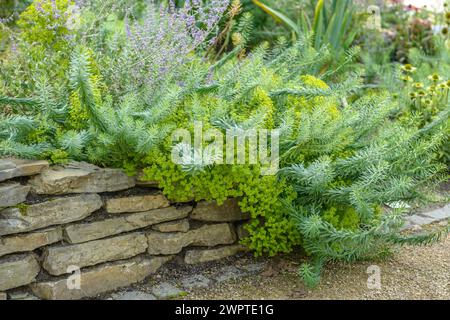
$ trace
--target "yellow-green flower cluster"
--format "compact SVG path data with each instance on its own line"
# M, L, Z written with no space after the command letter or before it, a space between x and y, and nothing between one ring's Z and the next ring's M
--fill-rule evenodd
M72 17L68 9L75 3L70 0L42 0L40 1L35 1L21 14L17 24L21 29L20 38L20 44L26 46L24 49L33 61L32 66L40 67L43 60L54 61L53 67L46 71L53 77L63 78L69 65L70 44L68 40L73 33L68 27L68 20Z
M243 212L248 212L252 219L246 226L249 236L242 242L258 255L265 254L273 255L290 252L295 246L300 244L299 232L291 218L284 208L281 199L288 202L295 198L296 194L285 181L274 176L260 176L260 165L215 165L194 173L185 171L178 165L172 162L168 155L172 143L169 137L159 151L155 151L148 155L144 162L144 179L158 181L161 188L168 198L175 202L181 202L205 200L215 200L220 204L228 198L233 197L238 198L240 206ZM194 95L186 100L173 113L170 121L191 131L191 112L196 108L196 119L204 122L204 129L208 128L213 112L219 110L229 110L228 116L237 123L258 115L264 115L263 127L267 129L275 127L275 103L267 92L267 87L259 86L250 91L247 99L235 103L218 99L213 95ZM288 97L286 102L287 112L293 112L296 124L302 121L302 113L311 112L315 105L326 105L330 121L338 120L341 114L336 102L328 97L317 96L312 98L298 97ZM355 225L355 213L349 208L336 210L330 218L338 226L346 227ZM300 77L292 84L304 88L328 89L328 85L321 80L309 75ZM306 150L301 156L306 160L313 156Z
M288 215L283 209L281 197L290 202L296 195L284 181L279 181L276 176L260 176L259 166L241 165L225 165L215 166L195 174L188 174L162 154L155 153L147 159L149 166L144 169L144 179L156 180L168 198L176 202L183 202L195 200L214 200L221 204L228 198L233 197L240 199L239 204L243 212L248 212L253 219L246 226L249 236L242 242L253 250L256 255L284 253L290 252L300 241L299 233Z
M446 106L448 101L450 88L450 80L444 81L442 76L438 73L429 74L423 82L413 82L409 85L407 85L408 94L411 101L411 111L418 112L421 116L421 121L420 126L422 126L433 119L435 115L437 115L442 108L442 106ZM412 66L407 69L412 70ZM408 113L404 115L408 118ZM403 71L406 68L402 68Z
M406 64L401 66L402 76L401 74L401 79L404 83L413 82L412 74L418 69L410 64Z

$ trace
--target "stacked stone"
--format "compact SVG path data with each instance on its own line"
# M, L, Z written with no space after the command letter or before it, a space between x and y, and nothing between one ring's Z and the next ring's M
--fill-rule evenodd
M242 230L240 226L248 217L239 210L237 199L230 199L220 206L213 202L202 201L196 204L171 204L152 183L145 184L117 169L104 169L85 163L72 163L68 165L50 167L46 161L28 161L13 159L0 160L0 300L20 289L29 292L42 299L78 299L117 289L143 280L177 255L188 265L225 258L246 249L237 242ZM70 284L78 272L80 287ZM136 184L141 188L135 193Z

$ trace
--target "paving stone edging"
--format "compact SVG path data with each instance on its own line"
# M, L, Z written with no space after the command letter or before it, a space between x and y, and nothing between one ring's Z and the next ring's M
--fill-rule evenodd
M422 226L431 224L443 221L450 219L450 204L446 204L445 206L427 212L419 213L412 215L406 217L405 221L405 225L403 226L402 230L416 229L421 229Z

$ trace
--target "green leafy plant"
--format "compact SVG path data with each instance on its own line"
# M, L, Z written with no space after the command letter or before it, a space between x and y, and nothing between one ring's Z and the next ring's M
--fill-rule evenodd
M322 0L317 1L314 12L314 16L311 20L307 13L301 11L298 24L284 14L272 8L258 0L252 0L255 5L259 7L271 16L278 22L283 23L291 31L296 39L302 34L313 34L314 42L314 46L317 50L325 45L329 45L334 50L335 54L339 54L343 50L350 48L356 36L358 29L351 29L353 16L355 12L354 6L350 0L334 0L330 3L326 3Z
M307 284L314 285L320 280L320 271L325 263L335 260L351 261L377 257L393 245L411 243L418 244L437 239L448 230L441 233L417 237L402 236L399 231L404 222L405 213L398 210L382 211L383 205L401 201L408 202L423 198L421 194L432 184L446 179L445 166L437 161L436 152L448 138L448 120L449 110L442 111L434 121L419 131L391 122L388 117L396 110L395 102L377 97L365 98L355 102L358 107L343 109L340 117L330 117L324 121L318 116L311 117L297 128L299 134L296 143L302 145L305 129L312 133L308 136L310 143L317 141L314 150L322 150L308 161L302 154L302 148L294 148L289 141L291 153L284 154L304 160L281 169L280 175L289 182L298 195L292 203L287 203L287 208L297 222L297 226L302 237L302 246L313 258L312 265L304 264L299 271ZM344 137L344 143L338 144L329 138L333 136ZM324 106L318 106L313 112L324 114ZM320 127L320 135L316 137L319 131L313 130Z
M219 204L231 197L237 197L241 210L250 214L251 220L246 226L249 236L242 241L258 255L290 252L300 244L311 257L311 262L302 266L299 271L307 284L314 285L319 281L321 268L329 261L340 260L349 261L376 256L395 244L419 244L436 240L442 233L407 238L398 232L405 213L382 209L394 201L410 202L423 200L422 194L436 182L447 178L444 165L438 159L439 152L448 138L448 87L439 97L431 110L411 98L409 93L418 91L409 80L413 78L418 83L436 72L441 75L448 74L447 44L436 46L435 56L443 59L436 61L419 51L410 50L409 59L414 62L417 73L401 72L395 64L392 85L382 77L361 78L361 74L372 75L381 69L368 70L358 61L359 49L350 47L356 32L351 1L317 1L312 19L308 20L312 11L296 22L260 1L256 3L278 21L284 21L296 36L292 43L282 38L272 44L251 42L251 30L259 23L243 10L242 17L240 4L236 0L229 9L236 11L221 19L229 2L214 0L206 2L163 1L161 6L127 7L128 0L115 6L113 1L87 1L85 5L74 11L71 1L36 0L22 13L17 30L12 31L19 47L10 47L1 59L0 92L0 156L49 159L53 163L66 163L72 159L125 169L130 175L143 171L143 179L156 180L169 199L175 202L189 202L195 200L216 200ZM229 129L278 129L280 133L280 171L278 175L261 176L261 165L247 164L240 165L173 163L170 157L174 142L171 135L174 129L184 129L193 135L195 122L201 122L204 129L215 129L222 133ZM75 29L68 20L75 15L81 16ZM380 85L370 87L372 79L377 79ZM420 112L427 115L423 120L415 116ZM372 64L366 54L362 62ZM219 26L224 20L225 26L220 33ZM394 93L384 92L389 87Z

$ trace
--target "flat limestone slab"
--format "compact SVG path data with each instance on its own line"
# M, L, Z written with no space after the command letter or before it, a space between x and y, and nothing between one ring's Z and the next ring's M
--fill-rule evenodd
M15 290L8 292L8 296L9 300L41 300L35 296L31 294L27 291L22 289L18 289L16 290Z
M71 277L62 279L35 283L30 286L34 294L42 299L53 300L65 300L80 299L86 297L92 297L102 293L122 288L143 280L150 275L155 272L165 263L171 260L173 256L164 256L166 257L141 258L137 258L126 261L106 264L87 270L81 272L80 283L80 289L68 289L76 287L66 285L71 282Z
M447 204L447 205L441 208L436 209L432 211L424 213L422 213L423 215L431 218L437 221L448 219L450 218L450 204Z
M30 205L23 208L8 208L0 211L0 236L30 231L54 225L63 224L84 219L92 213L102 207L103 203L99 195L95 194L86 194L77 196L61 198L34 205Z
M153 255L164 254L176 254L182 251L183 248L190 245L197 246L215 246L219 244L230 244L236 242L236 235L232 226L227 223L205 225L197 229L189 231L185 233L180 232L172 233L151 232L147 234L148 242L148 253Z
M189 276L188 276L184 278L180 281L183 288L185 288L189 290L199 288L207 288L212 285L212 280L201 274L197 274Z
M111 300L116 300L135 301L143 301L156 300L157 298L153 295L145 292L139 291L124 291L126 292L121 292L112 294L111 296Z
M30 180L29 184L37 194L47 194L51 195L58 194L83 193L94 193L111 192L128 189L135 186L135 179L126 175L121 169L115 169L101 168L87 163L79 162L73 162L66 166L55 166L45 170L39 175Z
M406 220L407 224L409 222L410 225L424 225L429 224L435 221L433 218L427 216L419 215L418 215L407 216Z
M162 208L170 206L170 203L164 195L160 194L156 194L154 195L144 195L116 198L108 199L106 202L106 211L109 213L129 213L147 211L154 209Z
M47 161L39 160L36 161L32 160L25 160L10 158L5 159L0 159L0 182L10 179L18 177L35 175L40 173L44 169L49 167L49 163Z
M30 190L30 186L24 186L18 183L11 182L8 182L0 184L0 208L5 207L14 206L20 203L25 202L27 196Z
M188 232L190 228L189 220L187 219L183 219L181 220L171 221L155 225L152 228L153 230L161 232Z
M192 210L192 206L184 206L179 208L171 207L152 210L145 212L136 213L129 215L121 215L117 217L102 220L88 223L78 223L67 226L64 230L64 236L67 241L71 243L79 243L94 240L121 233L135 230L163 222L185 218Z
M200 249L190 250L186 252L185 259L185 263L190 264L194 264L207 262L211 261L218 260L228 257L247 250L245 246L238 244L234 245L217 248L207 249Z
M9 258L0 259L0 291L2 291L22 286L30 283L34 281L40 270L40 267L34 255L32 254L24 254L20 255L16 255L8 257Z
M185 292L178 288L176 286L169 282L164 282L157 285L156 285L152 288L152 292L157 298L162 299L168 299L180 296L184 294Z
M243 271L239 269L234 266L225 266L219 271L215 278L215 280L219 283L225 282L230 280L234 280L242 277L246 275L247 274Z
M144 234L138 233L133 233L111 238L93 241L75 245L63 246L47 247L44 252L43 268L53 275L59 275L70 272L69 266L76 266L80 268L91 266L106 262L127 259L135 256L146 251L147 247L147 240Z
M12 253L20 252L24 252L31 251L37 248L45 246L62 240L62 231L60 227L56 227L27 234L16 235L5 237L0 238L0 256Z

